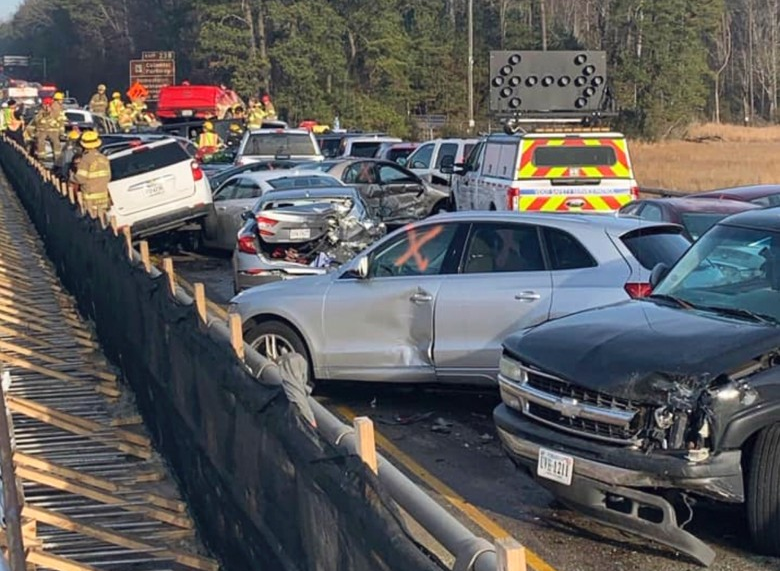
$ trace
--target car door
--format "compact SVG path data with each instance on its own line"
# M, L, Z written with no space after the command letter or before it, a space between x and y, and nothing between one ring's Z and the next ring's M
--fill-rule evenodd
M207 246L214 246L218 243L219 235L219 213L225 212L227 203L235 197L241 180L241 176L234 176L227 180L214 191L213 198L214 210L205 218L203 227L204 241Z
M425 207L425 187L423 182L416 174L398 165L377 163L375 167L380 188L380 193L378 199L378 206L383 220L394 219L410 220L422 218L428 213Z
M524 327L548 320L552 296L552 278L543 258L539 229L536 225L510 222L479 222L473 224L465 244L459 274L444 276L436 301L434 333L434 361L438 379L447 382L495 382L502 342L509 335Z
M450 176L442 173L441 170L442 161L448 157L452 160L453 165L458 155L458 143L453 142L451 143L441 143L438 147L434 163L434 167L431 173L430 180L432 183L441 185L450 186Z
M328 378L346 380L432 382L436 379L433 363L433 345L434 309L442 279L457 268L464 225L453 223L427 224L423 223L391 236L379 244L368 254L369 268L368 277L362 280L346 273L330 284L323 303L323 360Z
M249 177L241 177L235 191L233 198L223 202L216 207L218 220L218 242L216 246L223 249L232 251L235 246L237 233L244 223L243 214L250 210L258 198L262 196L263 191L258 183Z

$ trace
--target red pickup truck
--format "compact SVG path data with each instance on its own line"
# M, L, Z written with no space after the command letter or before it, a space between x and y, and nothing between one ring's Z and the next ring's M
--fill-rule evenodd
M164 87L160 90L156 116L163 122L199 119L228 119L232 117L232 109L237 105L244 106L243 100L233 91L216 86L206 85L178 85Z

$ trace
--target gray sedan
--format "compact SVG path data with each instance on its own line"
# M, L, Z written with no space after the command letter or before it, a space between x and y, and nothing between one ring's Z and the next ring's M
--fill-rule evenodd
M671 265L690 245L679 226L598 215L536 214L484 212L462 212L435 216L405 227L382 239L334 273L256 287L234 296L229 309L242 317L246 341L271 360L293 350L308 357L314 379L433 383L437 382L495 384L502 340L517 329L578 311L648 294L650 270L660 263Z
M250 210L255 201L269 191L302 188L310 188L344 186L341 182L331 176L319 171L297 170L274 170L268 171L242 173L228 179L213 192L214 210L205 220L203 227L203 245L213 248L231 251L235 248L237 231L244 225L243 213Z
M309 168L323 171L339 179L345 184L357 187L375 217L389 225L398 225L422 219L429 215L447 211L450 204L450 192L448 188L437 186L424 180L413 172L392 161L368 158L352 158L337 160L327 160L320 163L304 163L299 168Z

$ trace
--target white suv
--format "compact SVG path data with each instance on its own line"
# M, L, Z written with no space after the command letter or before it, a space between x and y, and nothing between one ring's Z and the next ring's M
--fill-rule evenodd
M441 170L442 165L451 167L457 163L463 163L470 153L473 147L478 143L479 139L453 138L449 139L435 139L420 145L406 160L404 165L423 178L435 184L450 185L450 176Z
M206 216L213 208L211 189L208 180L198 164L175 139L164 139L115 153L109 156L111 170L110 195L113 203L109 215L116 217L118 227L130 226L134 237L139 238L181 228Z

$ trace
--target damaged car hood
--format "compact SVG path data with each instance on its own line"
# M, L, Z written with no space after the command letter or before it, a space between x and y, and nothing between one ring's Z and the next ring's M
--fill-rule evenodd
M665 394L674 383L702 383L728 372L759 356L780 346L780 328L724 317L694 309L679 309L645 301L632 300L610 306L582 312L544 323L511 336L503 344L508 353L522 362L579 386L615 396L649 404L663 402Z

